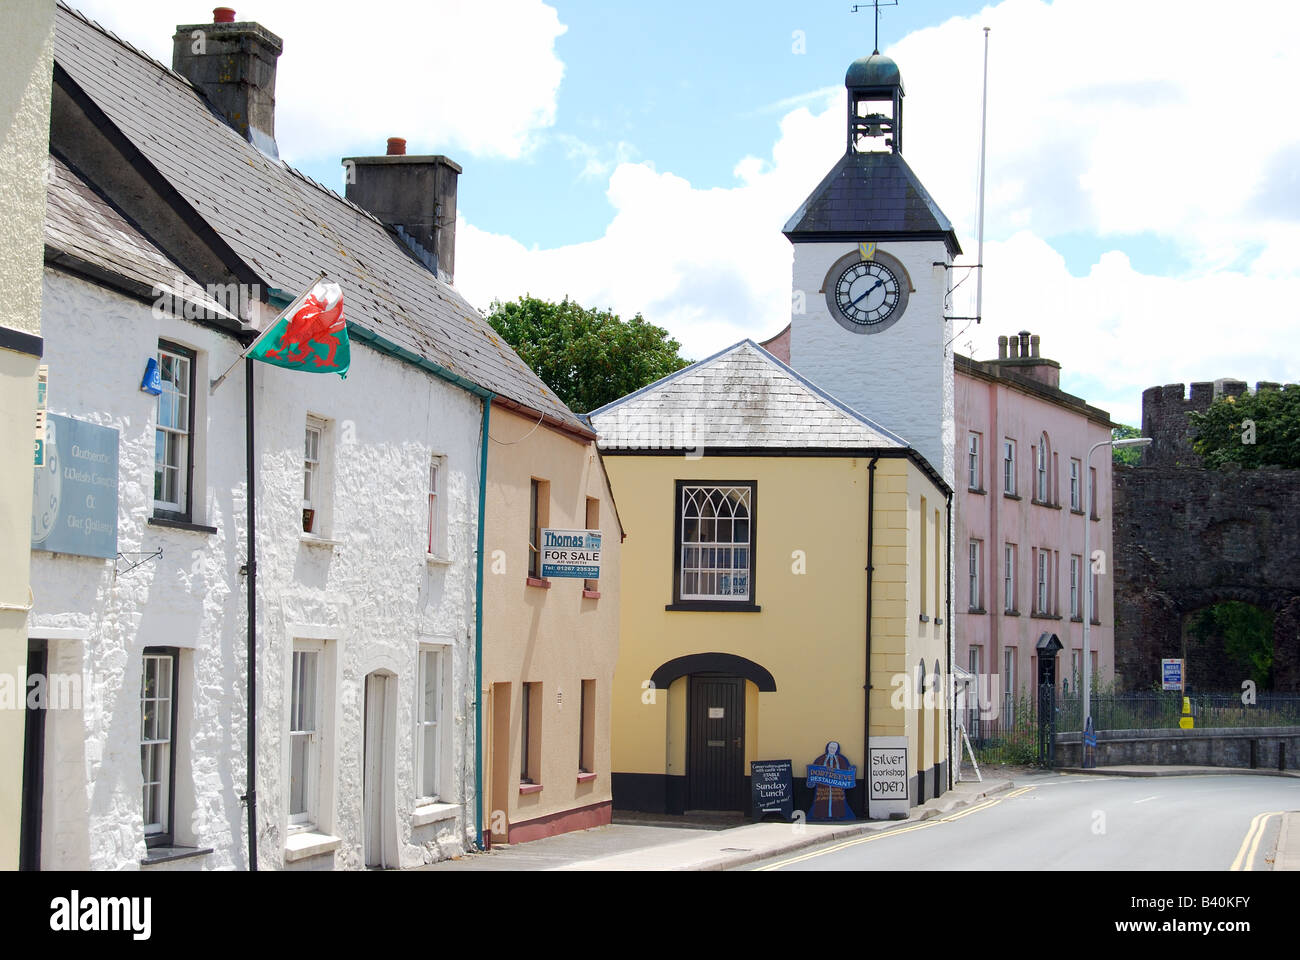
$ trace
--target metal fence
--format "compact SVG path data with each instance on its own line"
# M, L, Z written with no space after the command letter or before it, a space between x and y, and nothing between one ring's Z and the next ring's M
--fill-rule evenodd
M996 715L969 711L961 718L980 764L1043 765L1038 697L1024 696L1016 701L1002 704ZM1188 694L1195 727L1300 726L1300 693L1256 693L1255 703L1243 703L1241 692ZM1143 691L1114 694L1094 694L1090 699L1090 710L1096 731L1128 729L1176 729L1181 718L1183 694L1176 692ZM1054 732L1081 732L1083 725L1082 697L1073 693L1055 696L1053 711L1055 715Z

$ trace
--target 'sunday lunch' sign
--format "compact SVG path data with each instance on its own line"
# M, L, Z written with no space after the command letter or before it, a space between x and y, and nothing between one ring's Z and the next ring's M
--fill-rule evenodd
M35 468L31 538L31 549L92 557L113 559L117 552L118 464L119 430L57 415L49 415L45 424L44 465Z
M750 765L752 793L752 814L754 819L761 819L768 814L777 813L787 821L792 819L794 799L793 792L792 760L752 761Z
M591 530L565 530L543 529L541 533L542 577L548 579L554 578L599 579L601 558L601 532Z

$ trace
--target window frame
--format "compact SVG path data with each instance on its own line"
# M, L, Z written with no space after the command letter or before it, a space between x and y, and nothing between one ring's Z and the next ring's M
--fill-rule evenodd
M428 489L426 493L427 525L426 556L436 559L448 559L448 546L446 512L446 455L432 453L428 463Z
M968 549L969 571L968 569L970 612L983 611L982 574L982 555L983 541L977 538L970 538L968 545Z
M1003 445L1003 494L1009 496L1018 496L1016 477L1016 440L1009 438L1004 438Z
M1047 435L1044 431L1041 436L1035 452L1035 497L1037 502L1045 504L1050 503L1050 470L1049 441Z
M421 644L417 654L417 695L415 699L415 796L417 805L439 803L443 784L443 771L442 767L445 705L446 647ZM434 719L430 720L427 713L428 664L431 659L436 673L434 681ZM432 759L426 752L426 731L431 725L434 729ZM433 791L426 790L426 780L431 769L434 778Z
M1018 561L1016 544L1004 543L1004 574L1003 579L1004 591L1004 613L1018 613L1016 591L1016 578Z
M156 350L161 378L164 352L174 358L185 360L188 367L187 419L184 470L178 470L178 485L184 483L176 502L158 500L155 480L155 495L153 499L153 517L188 523L193 522L194 514L193 479L194 481L196 418L196 374L198 363L198 351L160 337ZM160 412L162 401L170 395L165 387L155 399L154 417L155 446L154 469L156 478L158 469L157 448L157 437L160 432L171 435L182 433L175 428L162 426ZM166 455L164 446L164 488L166 473ZM164 384L175 381L162 380Z
M547 528L549 521L550 493L550 482L533 476L530 480L530 509L528 540L528 564L526 577L530 580L544 583L541 545L541 531Z
M323 697L326 662L324 641L298 638L293 641L290 656L288 729L289 775L286 784L286 807L288 811L288 828L290 833L317 829L321 819L322 787L321 783L324 760L325 716ZM296 660L299 653L315 655L314 687L312 704L314 727L310 730L294 730L295 700L298 689ZM305 733L309 736L305 773L310 778L303 790L305 810L294 814L292 796L294 737Z
M324 478L324 454L327 432L327 423L324 419L308 413L305 422L304 447L303 459L304 465L304 489L302 501L303 512L309 509L314 511L311 531L306 530L305 515L302 532L312 536L321 536L324 523L323 497L321 491L321 484ZM310 438L315 434L315 457L311 457Z
M541 682L524 680L521 684L521 741L519 775L520 785L540 785L542 781L542 772L540 766L542 757L541 728L541 711L544 693ZM535 740L537 747L535 752L532 747Z
M968 490L982 492L982 433L975 431L969 431L968 440Z
M139 742L142 750L166 742L168 774L165 781L158 781L166 786L166 800L161 806L166 810L166 822L154 830L150 830L150 824L144 823L146 846L150 848L162 846L168 847L174 845L175 832L176 730L178 715L178 703L179 647L146 647L142 654L141 689L139 698L141 710L141 728ZM144 741L144 721L145 685L148 672L147 664L150 659L169 661L170 678L169 695L168 727L169 737L164 741L158 740ZM147 787L148 781L144 781L143 754L141 760L142 783ZM142 793L142 822L145 813ZM163 698L149 698L156 702Z
M1079 459L1071 458L1070 496L1071 500L1070 507L1072 511L1081 513L1083 501L1082 486L1082 463Z
M579 741L578 774L595 774L595 713L596 679L580 679Z
M1082 557L1078 555L1070 555L1070 613L1071 619L1081 619L1081 614L1083 603L1081 594L1083 589L1082 574Z
M1051 575L1051 556L1048 548L1040 547L1036 551L1036 585L1035 598L1036 612L1041 615L1051 615L1050 581Z
M719 610L757 612L761 610L757 603L757 480L740 480L680 479L675 481L672 548L672 598L665 610ZM748 488L749 492L748 585L748 596L730 599L719 596L701 598L696 596L682 597L682 567L684 519L684 499L686 490L701 488Z
M586 530L600 531L600 498L587 496L585 500L585 513L584 522ZM584 579L584 591L594 593L599 591L599 579Z

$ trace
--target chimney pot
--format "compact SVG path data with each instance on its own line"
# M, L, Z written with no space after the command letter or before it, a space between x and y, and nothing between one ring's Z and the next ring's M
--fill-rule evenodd
M1013 335L1008 338L1009 352L1009 359L1019 359L1019 349L1020 343L1019 338L1015 335Z
M234 9L229 7L218 7L213 10L214 23L234 23L236 14Z
M1008 359L1008 338L1004 335L1000 335L998 338L998 356L1000 360Z
M1031 357L1037 359L1040 355L1040 336L1035 334L1030 336L1030 343Z
M387 141L387 156L402 156L406 154L406 139L398 137L390 137Z

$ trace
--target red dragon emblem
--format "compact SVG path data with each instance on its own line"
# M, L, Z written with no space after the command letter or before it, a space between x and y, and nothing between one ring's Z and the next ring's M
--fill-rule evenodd
M265 351L265 355L288 363L300 363L310 357L316 367L336 367L335 355L340 345L340 335L346 330L343 314L342 291L335 283L317 285L290 317L279 339L277 348ZM323 360L313 349L316 344L322 345L328 352Z

